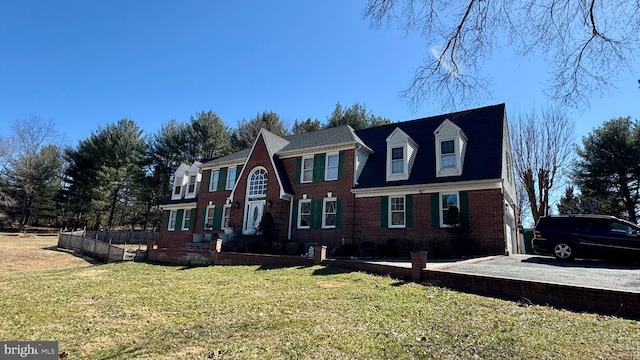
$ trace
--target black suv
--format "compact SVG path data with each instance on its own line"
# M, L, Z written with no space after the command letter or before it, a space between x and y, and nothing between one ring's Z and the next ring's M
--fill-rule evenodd
M599 215L559 215L540 218L535 228L535 236L532 243L535 252L545 254L551 254L558 259L570 260L577 256L593 258L601 258L624 257L636 260L640 259L640 228L636 225L627 221L611 216Z

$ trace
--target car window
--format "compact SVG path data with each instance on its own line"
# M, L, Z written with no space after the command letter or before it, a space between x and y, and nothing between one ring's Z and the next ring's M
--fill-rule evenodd
M620 234L624 234L631 235L635 234L635 229L625 224L616 222L609 222L609 228L610 232Z

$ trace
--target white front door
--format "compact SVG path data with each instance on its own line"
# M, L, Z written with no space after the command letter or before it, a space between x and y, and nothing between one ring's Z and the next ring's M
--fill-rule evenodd
M256 200L252 201L248 201L246 208L247 210L245 214L244 229L243 233L250 235L255 234L262 218L265 202L264 200Z

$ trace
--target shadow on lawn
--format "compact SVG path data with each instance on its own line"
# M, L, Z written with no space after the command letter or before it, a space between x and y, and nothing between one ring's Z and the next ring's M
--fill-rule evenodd
M41 249L46 250L52 251L69 254L78 258L80 258L89 263L92 265L103 265L106 263L91 257L85 255L76 251L67 249L59 248L56 246L51 246L49 247L45 247Z

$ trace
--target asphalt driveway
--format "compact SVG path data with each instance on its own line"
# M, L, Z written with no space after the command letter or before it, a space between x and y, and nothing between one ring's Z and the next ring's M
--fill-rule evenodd
M560 261L550 257L531 255L511 255L509 256L498 256L454 262L440 263L427 263L427 268L438 269L448 271L536 281L547 282L577 286L618 290L640 293L640 264L618 263L584 260Z

